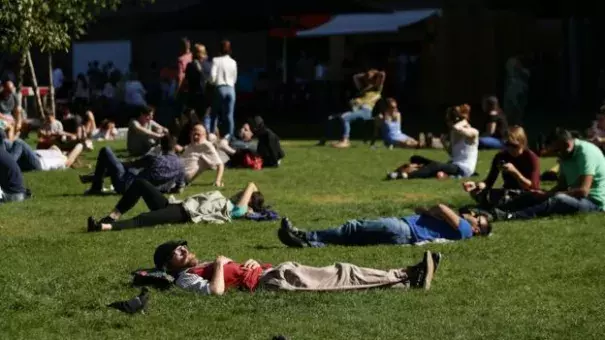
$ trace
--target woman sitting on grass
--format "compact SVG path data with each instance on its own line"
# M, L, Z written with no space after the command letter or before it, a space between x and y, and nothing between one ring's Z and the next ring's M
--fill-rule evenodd
M485 134L479 138L479 149L500 149L504 147L504 142L506 138L506 134L508 129L508 125L506 117L500 107L499 104L498 98L494 96L489 96L483 99L482 109L488 114L488 122L486 128Z
M403 133L401 129L401 113L399 112L397 102L392 98L386 98L387 105L386 110L377 117L377 127L381 129L384 145L405 148L415 148L419 146L418 141Z
M101 123L99 128L93 128L92 138L93 140L104 141L109 141L117 139L119 133L114 122L107 119L104 119Z
M223 223L246 216L247 213L264 211L264 197L255 184L251 182L247 186L244 191L237 194L230 200L225 198L220 192L216 191L194 195L187 198L182 202L171 201L163 196L161 192L146 180L137 179L127 190L109 215L96 222L93 217L88 217L88 232L119 230L153 226L165 224L194 222ZM134 207L142 197L150 211L127 220L119 221L120 217Z
M506 203L513 198L525 192L540 189L540 162L538 156L527 148L527 138L524 129L519 126L510 127L507 133L507 138L504 143L505 149L497 154L493 158L490 171L486 179L482 182L476 182L470 181L463 184L464 190L469 193L474 200L483 208L487 208ZM495 189L493 187L500 173L502 173L503 184L503 188Z
M476 166L478 154L478 131L470 125L469 121L470 111L470 106L466 104L449 108L446 115L446 122L450 130L450 145L447 149L451 158L447 163L443 163L431 160L424 157L415 155L410 158L410 163L401 166L391 173L387 174L387 180L396 179L434 178L436 177L440 178L451 176L469 177L473 175Z

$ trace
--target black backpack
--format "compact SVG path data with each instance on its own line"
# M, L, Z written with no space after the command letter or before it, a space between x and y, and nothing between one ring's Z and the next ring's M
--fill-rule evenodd
M135 287L140 287L151 286L157 289L165 290L170 288L174 284L175 280L174 277L163 271L155 268L149 269L138 269L132 272L133 280L132 285Z

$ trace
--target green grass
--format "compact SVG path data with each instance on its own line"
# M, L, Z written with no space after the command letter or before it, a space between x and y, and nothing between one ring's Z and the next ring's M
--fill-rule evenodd
M26 174L27 185L33 190L35 198L24 203L0 205L0 316L0 339L268 339L277 333L296 339L601 339L605 330L605 270L602 264L605 234L603 214L496 224L492 237L456 243L418 247L379 246L367 247L333 247L321 249L286 249L276 238L277 223L235 222L229 225L178 225L118 232L89 234L85 232L85 220L88 215L103 216L116 204L117 197L85 197L81 195L85 188L76 178L81 170ZM350 218L406 215L417 205L441 202L457 206L470 203L457 180L381 181L386 171L408 159L412 151L379 149L371 150L357 141L348 151L311 147L312 142L285 142L287 157L281 168L261 171L227 170L224 193L231 196L249 181L256 182L274 208L301 226L315 228L335 226ZM161 242L174 238L186 238L200 259L212 259L220 253L240 261L250 258L273 263L290 260L312 265L325 265L339 261L380 268L402 267L417 261L425 249L442 252L446 256L430 291L377 290L360 292L324 293L258 292L254 294L232 291L221 297L198 296L175 289L167 292L153 292L147 314L131 316L105 307L107 303L133 296L138 292L129 286L131 270L152 265L153 249ZM212 190L213 173L205 173L183 195ZM486 174L493 153L481 153L478 169L482 175ZM442 151L422 151L427 157L446 159ZM129 216L143 211L145 205L141 202ZM554 163L552 159L544 159L543 170ZM86 161L92 162L96 152L85 155Z

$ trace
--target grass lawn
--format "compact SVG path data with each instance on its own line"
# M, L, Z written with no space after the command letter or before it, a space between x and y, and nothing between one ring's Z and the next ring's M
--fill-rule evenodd
M229 225L182 225L103 233L85 233L86 216L102 217L116 204L118 196L82 197L85 188L76 177L81 170L26 174L26 181L36 197L24 203L0 205L0 314L0 339L268 339L279 333L295 339L600 339L605 332L605 270L602 264L605 247L605 222L601 214L496 224L492 237L456 243L415 247L384 246L362 247L332 247L321 249L287 249L276 238L277 223L237 221ZM317 228L336 226L347 219L384 216L400 216L411 213L415 206L441 202L457 206L470 203L457 180L382 181L386 172L409 158L411 151L379 149L374 151L356 141L350 150L312 147L313 142L284 142L287 156L281 168L261 171L227 170L224 193L231 196L249 181L255 181L275 209L302 227ZM231 292L221 297L198 296L175 289L165 292L153 291L147 314L130 316L104 306L108 303L137 295L137 290L129 287L131 270L152 265L153 250L160 242L176 238L186 238L200 259L213 259L219 253L240 261L250 258L273 263L291 260L312 265L326 265L335 262L350 262L364 266L382 268L400 267L415 263L426 249L443 252L445 257L430 291L379 290L335 293ZM211 190L214 173L204 173L183 195ZM481 153L478 170L484 177L494 153ZM446 159L443 151L421 151L428 157ZM543 170L554 164L554 159L543 159ZM85 161L92 163L97 152L85 154ZM144 211L141 202L129 216Z

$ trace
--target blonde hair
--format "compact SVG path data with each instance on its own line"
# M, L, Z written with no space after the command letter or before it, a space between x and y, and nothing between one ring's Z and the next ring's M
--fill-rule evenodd
M525 149L528 145L527 138L526 134L524 130L521 126L516 125L511 127L508 130L508 136L506 140L508 142L510 142L516 144Z
M200 57L200 56L205 58L209 55L207 55L207 51L205 45L201 44L195 44L194 47L194 54L196 57Z

